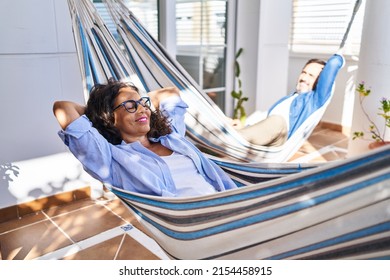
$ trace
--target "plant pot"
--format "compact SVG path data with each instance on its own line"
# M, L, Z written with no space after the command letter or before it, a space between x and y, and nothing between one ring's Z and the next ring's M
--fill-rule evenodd
M369 149L372 149L370 150L381 147L385 145L389 145L390 143L390 141L374 141L376 142L372 142L368 145Z

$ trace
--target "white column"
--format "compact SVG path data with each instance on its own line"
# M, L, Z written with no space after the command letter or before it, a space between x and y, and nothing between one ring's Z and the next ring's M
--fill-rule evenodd
M367 1L363 26L360 55L356 84L364 80L366 87L371 88L371 93L365 100L364 105L367 112L371 118L377 125L382 132L385 127L383 118L377 115L380 104L380 100L384 97L390 98L390 37L388 33L388 29L390 25L390 1L382 0ZM356 93L355 97L353 118L351 130L351 137L354 131L368 131L369 124L361 109L359 102L358 94ZM353 140L350 138L348 150L348 155L351 156L363 153L368 151L368 141L360 140ZM387 140L390 140L390 132L387 128ZM370 132L365 132L367 138L371 137Z
M244 95L249 97L249 101L243 104L249 114L257 110L266 111L277 100L287 94L287 86L289 54L288 45L291 19L292 5L292 0L237 0L237 23L236 46L237 51L241 46L244 50L240 58L242 87Z
M174 58L176 57L176 1L168 0L158 0L159 6L159 32L160 36L159 40L166 49L170 55Z
M259 32L260 12L260 2L257 0L237 0L236 15L237 15L235 45L234 55L241 48L243 48L243 52L239 59L241 71L242 88L244 96L248 97L249 101L244 103L245 110L249 114L255 110L256 101L257 69ZM232 70L234 66L233 62L227 65ZM230 92L226 93L230 95Z
M288 47L292 9L292 0L260 1L260 25L258 47L257 69L256 108L262 111L266 111L279 99L283 97L287 94L288 67L289 57L289 51Z

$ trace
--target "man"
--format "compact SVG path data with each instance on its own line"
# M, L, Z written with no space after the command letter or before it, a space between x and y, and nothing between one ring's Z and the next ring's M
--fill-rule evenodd
M338 72L344 64L344 59L341 55L335 54L327 62L317 59L312 59L307 62L303 68L297 82L296 89L293 93L282 98L273 105L268 112L268 116L263 120L250 126L245 127L239 130L243 137L249 142L257 145L270 146L282 146L288 139L310 115L323 106L331 96L333 85Z

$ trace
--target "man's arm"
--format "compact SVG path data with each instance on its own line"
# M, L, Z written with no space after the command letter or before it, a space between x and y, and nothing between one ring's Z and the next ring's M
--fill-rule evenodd
M320 104L321 105L325 103L331 95L334 82L335 82L337 75L340 69L344 66L345 62L344 58L341 54L336 54L331 56L327 62L323 70L321 71L316 88L315 93L317 95L317 99Z
M85 110L85 106L69 101L56 101L53 106L53 112L62 129L64 130L69 124L84 114Z

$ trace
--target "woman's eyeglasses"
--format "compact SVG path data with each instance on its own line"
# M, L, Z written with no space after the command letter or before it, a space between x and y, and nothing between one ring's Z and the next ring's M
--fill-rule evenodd
M132 113L136 112L138 108L138 104L143 105L141 106L149 108L151 105L150 98L148 97L143 97L137 101L133 100L128 100L123 102L114 108L113 111L114 111L120 107L123 106L126 110L127 112Z

